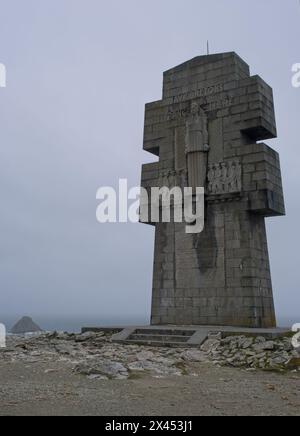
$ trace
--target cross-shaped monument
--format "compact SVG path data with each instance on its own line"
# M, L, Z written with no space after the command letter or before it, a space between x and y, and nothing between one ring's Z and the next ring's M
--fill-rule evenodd
M197 57L164 73L163 100L146 105L144 140L144 149L160 158L158 162L144 165L142 171L142 186L149 191L151 187L203 187L205 191L205 225L202 233L186 234L184 222L156 223L152 310L152 325L217 325L267 328L274 327L276 323L265 224L265 217L285 215L279 156L275 151L261 141L277 137L272 89L258 76L250 76L249 67L235 52Z

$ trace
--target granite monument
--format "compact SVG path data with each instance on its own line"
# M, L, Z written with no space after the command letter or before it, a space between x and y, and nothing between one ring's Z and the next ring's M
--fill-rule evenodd
M164 73L163 99L146 105L144 139L144 149L160 159L156 162L142 167L142 187L150 193L151 187L203 187L205 191L205 229L199 234L186 234L185 223L148 222L156 227L152 307L152 325L210 325L267 328L276 326L265 222L266 217L280 216L285 214L280 165L278 153L261 141L277 137L272 89L258 76L251 76L249 66L234 52L197 57Z

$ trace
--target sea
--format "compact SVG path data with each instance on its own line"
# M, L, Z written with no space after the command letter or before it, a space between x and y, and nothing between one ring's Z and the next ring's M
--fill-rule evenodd
M36 315L32 314L2 315L0 314L0 323L5 325L7 332L24 316L30 316L36 324L37 324L45 331L54 331L76 333L80 332L82 327L115 327L138 326L145 326L150 324L150 317L137 315L127 316L104 316L78 315L74 316L66 315ZM278 316L277 321L278 327L286 328L290 328L295 324L300 322L300 315L298 316Z
M0 315L0 323L5 325L7 332L9 332L14 325L24 316L29 316L43 331L53 331L75 333L79 333L82 327L115 327L140 326L149 325L150 319L146 317L136 315L128 317L116 316L102 316L80 315L71 316L69 315L39 315L24 313L26 314L8 315Z

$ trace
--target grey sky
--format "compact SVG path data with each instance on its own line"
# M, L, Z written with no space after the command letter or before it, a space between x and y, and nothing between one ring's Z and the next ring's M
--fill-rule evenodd
M205 54L207 38L212 52L235 51L251 65L252 74L260 74L274 89L279 139L267 143L280 151L288 217L268 219L268 229L276 306L280 316L300 314L299 215L300 164L299 141L300 90L291 86L291 65L300 61L300 8L298 0L153 0L149 1L139 0L0 0L0 61L7 66L7 89L0 89L0 193L1 203L0 226L0 314L91 314L96 315L141 314L147 319L150 309L154 230L149 226L125 224L115 225L99 225L95 219L97 187L104 185L116 185L120 177L127 177L131 185L140 184L140 166L153 158L142 151L144 103L161 98L162 72L196 55Z

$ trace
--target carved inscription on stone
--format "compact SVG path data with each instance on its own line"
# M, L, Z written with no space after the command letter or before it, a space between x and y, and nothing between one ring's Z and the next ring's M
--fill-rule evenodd
M217 93L223 92L224 88L224 84L221 84L223 83L213 86L200 88L196 90L194 90L184 93L178 95L173 97L173 103L176 104L182 102L186 100L213 95Z
M242 188L242 170L240 162L236 161L231 161L229 162L222 162L211 164L209 165L208 174L208 193L213 195L234 193L241 192Z
M174 188L175 187L181 187L181 189L185 189L183 188L187 186L187 171L182 169L183 170L175 171L170 170L164 171L163 170L160 174L159 181L159 186L162 187L166 187L170 189Z
M220 110L228 108L233 105L233 98L229 96L224 97L224 98L216 100L209 102L205 99L201 100L197 103L205 112L213 112L217 110ZM165 116L166 120L171 121L180 120L180 119L189 117L191 115L190 108L190 104L186 102L179 105L179 107L169 106L167 112Z

